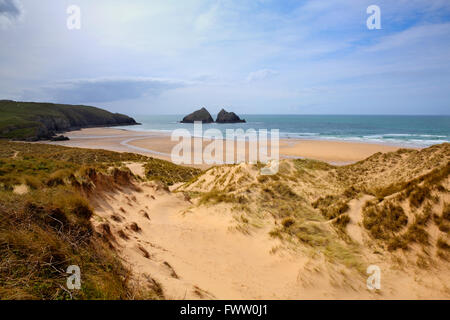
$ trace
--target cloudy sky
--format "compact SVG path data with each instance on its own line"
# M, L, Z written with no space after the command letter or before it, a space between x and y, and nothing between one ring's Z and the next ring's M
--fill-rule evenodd
M450 0L442 0L150 0L0 0L0 99L8 99L93 105L128 114L183 114L203 105L213 113L224 107L242 114L256 113L299 114L450 114ZM368 5L377 4L381 10L381 30L369 30L366 25ZM67 7L77 5L81 11L81 30L67 29Z

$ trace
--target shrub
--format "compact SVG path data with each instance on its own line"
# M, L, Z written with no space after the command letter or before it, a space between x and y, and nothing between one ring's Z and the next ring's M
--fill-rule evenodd
M366 203L363 209L363 224L365 228L369 230L373 237L379 239L389 239L393 233L399 231L408 224L408 218L404 212L403 208L390 202L385 202L381 205L376 205L372 203Z
M339 216L333 221L333 223L334 225L341 229L345 229L349 222L350 222L350 218L347 214L343 214Z
M311 204L314 208L319 209L322 215L326 218L331 220L343 214L349 210L348 202L357 196L359 192L353 185L345 190L341 195L328 195L324 197L321 197Z
M282 224L284 228L288 228L295 224L295 220L291 217L286 217L288 218L284 218L281 223Z
M446 243L448 242L444 239L445 238L439 237L437 241L436 246L440 249L447 251L450 251L450 244Z
M47 186L52 187L58 186L59 185L63 185L65 184L64 180L71 174L69 171L65 170L59 170L51 174L47 180Z
M408 249L408 244L406 240L402 237L400 236L396 236L388 240L388 245L387 247L389 251L394 251L398 249L404 249L404 250Z
M282 233L279 228L277 228L275 229L270 231L269 234L270 236L274 238L283 239L283 237Z
M283 199L287 200L291 199L296 200L300 200L300 197L287 185L283 183L278 182L274 182L270 184L270 187L277 196L282 198Z
M430 205L427 204L424 208L423 210L423 214L419 215L416 216L416 220L415 223L422 226L426 226L431 218L433 214L432 210Z
M441 221L438 226L439 230L446 233L450 231L450 223L449 223L446 221L442 219L441 220Z
M27 175L28 176L24 176L23 179L24 184L31 188L31 189L35 190L39 189L42 185L40 180L37 178L36 177Z
M358 189L357 189L353 186L351 186L344 191L343 196L349 199L355 198L358 194L359 193Z
M243 196L236 197L234 194L223 192L221 192L215 189L214 189L209 192L204 193L201 197L200 196L199 203L200 205L210 203L214 204L223 202L224 203L245 203L247 199Z
M429 236L426 230L414 223L408 229L405 235L405 239L411 242L414 242L422 244L428 244L428 240Z
M93 213L93 211L90 206L87 200L81 197L75 195L71 196L70 196L67 202L68 207L71 213L78 217L88 220L92 217Z
M307 224L309 225L302 225L296 229L296 235L299 240L303 243L313 247L323 247L327 246L330 242L330 238L326 234L319 226L315 225Z
M409 201L411 206L416 208L420 207L423 202L426 198L430 197L430 188L425 186L421 187L417 186L409 195Z
M348 211L349 207L347 202L341 200L331 206L324 208L321 209L321 212L324 217L328 219L333 219L339 216Z

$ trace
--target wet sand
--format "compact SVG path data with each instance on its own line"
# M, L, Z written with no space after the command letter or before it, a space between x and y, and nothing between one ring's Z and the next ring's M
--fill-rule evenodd
M98 149L103 149L121 152L131 152L171 161L171 154L173 147L177 145L180 141L171 141L170 135L158 132L142 132L111 128L89 128L76 131L72 131L64 134L70 138L70 141L52 142L47 142L54 144L72 147L76 147ZM319 160L334 164L344 164L356 162L364 159L378 152L389 152L398 150L400 147L377 144L337 141L310 140L290 139L281 139L279 148L280 158L305 158ZM210 142L203 142L203 147L207 146ZM226 154L225 142L223 142L224 154ZM208 165L202 165L199 167L204 167ZM270 142L268 148L270 152Z

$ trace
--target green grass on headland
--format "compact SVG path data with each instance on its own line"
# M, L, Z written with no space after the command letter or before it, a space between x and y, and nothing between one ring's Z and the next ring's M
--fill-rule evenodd
M135 120L125 115L112 113L95 107L85 106L44 103L22 102L18 102L7 100L0 100L0 138L9 139L33 141L52 138L57 133L85 127L122 125L131 125L136 124Z

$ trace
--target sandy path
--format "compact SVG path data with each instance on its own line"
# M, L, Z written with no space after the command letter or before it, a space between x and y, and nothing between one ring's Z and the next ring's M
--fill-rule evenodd
M167 210L156 210L152 216L153 224L149 231L151 242L155 241L168 251L159 255L167 261L180 273L180 278L192 281L192 285L201 288L216 298L227 299L235 298L240 299L256 299L265 297L278 298L283 298L286 284L296 282L295 274L298 265L287 263L270 255L270 250L273 243L260 234L250 238L238 233L229 232L224 226L230 225L229 218L221 215L217 212L204 215L198 211L196 213L190 212L184 216L177 212L171 212ZM283 275L282 279L272 276L275 269Z
M364 239L364 235L362 227L362 219L363 221L362 211L363 207L367 201L373 199L373 196L365 195L359 199L354 199L349 202L349 207L348 214L350 218L350 222L347 226L347 232L351 238L360 244L363 244Z
M229 216L223 214L219 211L206 209L189 211L190 204L179 195L167 194L163 192L156 192L154 188L144 187L144 192L138 195L132 207L123 204L128 202L123 195L116 195L114 199L109 199L107 205L97 208L96 213L103 218L108 218L113 212L124 216L124 223L112 223L114 231L123 230L130 236L129 240L119 239L126 261L132 263L134 269L149 274L163 284L165 293L169 299L209 298L224 299L256 299L267 298L280 299L295 296L297 274L301 266L298 260L271 254L271 250L277 243L270 239L266 230L250 237L227 229L233 223ZM133 233L125 227L134 221L143 230L138 233ZM144 257L138 246L142 247L150 253L151 260ZM173 269L180 279L175 279L167 266L166 261ZM142 210L148 212L149 220L138 213ZM119 211L121 206L125 209L126 213ZM145 197L153 194L155 199Z
M371 294L365 290L362 279L356 286L358 291L351 289L355 284L346 288L332 283L342 275L327 269L327 275L323 275L325 264L320 260L313 260L308 256L284 250L276 251L279 241L270 237L266 228L258 229L250 235L245 235L230 228L234 224L230 212L219 207L210 208L202 207L190 210L192 205L180 194L168 193L150 186L143 186L143 192L116 194L96 208L96 223L106 222L110 224L125 262L130 264L133 270L142 276L147 274L161 283L167 299L294 299L317 298L368 298ZM111 219L112 214L119 215L124 219L120 222L116 222ZM136 223L141 230L137 232L130 230L131 223ZM123 239L116 235L120 230L125 232L129 239ZM333 273L333 281L327 276ZM146 258L144 252L149 253ZM144 217L145 212L149 218Z

